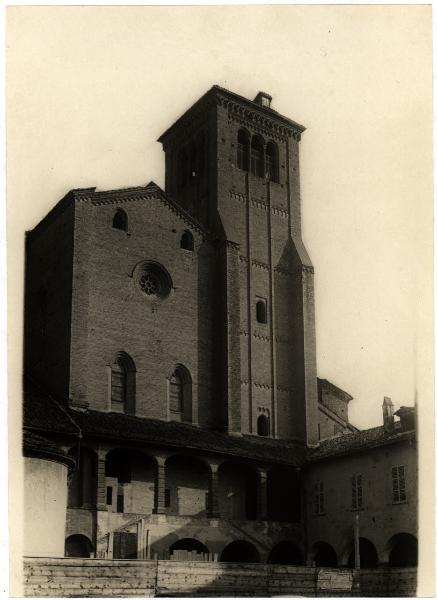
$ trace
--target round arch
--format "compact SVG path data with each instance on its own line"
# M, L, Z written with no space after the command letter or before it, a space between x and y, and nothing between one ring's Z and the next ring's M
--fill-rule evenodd
M386 552L388 560L388 564L393 567L415 567L418 563L418 544L416 536L406 533L399 533L391 537L387 545Z
M326 542L320 541L315 543L312 547L310 556L312 564L317 567L334 567L338 566L338 560L336 552L332 546Z
M360 567L365 569L368 568L373 568L378 566L378 555L376 549L374 545L371 541L366 538L359 537L359 541L360 561ZM348 560L348 568L354 568L355 564L355 550L356 549L352 548Z
M283 565L303 565L304 563L302 552L297 544L291 541L282 541L275 545L271 551L268 560L269 563Z
M93 550L93 545L89 538L84 535L80 534L74 534L67 537L65 541L65 556L68 557L89 558Z
M260 556L258 551L252 543L242 540L236 540L225 547L220 556L220 562L254 563L260 562Z

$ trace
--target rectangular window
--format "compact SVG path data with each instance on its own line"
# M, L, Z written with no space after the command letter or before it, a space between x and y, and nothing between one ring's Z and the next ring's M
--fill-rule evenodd
M126 386L125 377L125 373L113 369L111 375L111 402L117 404L124 405L125 401L125 394Z
M123 513L124 511L124 498L122 494L118 494L117 497L117 513Z
M112 505L113 493L112 487L109 487L109 485L106 489L106 504L108 505Z
M395 466L392 469L393 503L399 503L406 502L406 493L405 470L405 466Z
M168 489L165 489L165 503L164 501L165 507L170 507L171 496L170 489L166 488Z
M179 379L173 378L171 379L175 379L170 382L170 410L173 412L179 412L179 413L183 411L183 400L182 383Z
M323 482L316 482L314 486L314 514L322 514L325 512L324 505L324 486Z
M355 510L361 509L363 506L363 502L362 479L362 474L356 474L352 476L352 509Z

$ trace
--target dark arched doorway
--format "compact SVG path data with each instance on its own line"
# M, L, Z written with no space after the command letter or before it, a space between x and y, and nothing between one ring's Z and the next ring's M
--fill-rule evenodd
M72 557L89 558L93 550L92 544L88 537L80 534L75 534L68 537L65 542L65 557Z
M277 544L272 550L269 556L268 562L272 564L289 565L303 565L303 557L300 549L296 543L289 541L284 541Z
M220 562L254 563L259 562L260 558L257 550L254 545L246 541L240 540L239 541L235 541L226 546L220 557Z
M360 563L360 568L372 568L377 567L378 563L378 556L375 547L372 542L365 538L360 537L359 541ZM355 549L353 549L349 556L348 565L349 568L355 568Z
M202 560L204 555L209 553L208 548L199 541L193 538L183 538L174 543L169 550L170 558L174 560L195 560L197 559Z
M338 564L337 555L333 547L329 544L325 542L318 542L314 544L312 551L312 563L317 567L336 567Z
M389 559L389 565L393 567L413 567L418 565L418 545L417 540L412 534L400 533L392 537L389 543L390 550Z

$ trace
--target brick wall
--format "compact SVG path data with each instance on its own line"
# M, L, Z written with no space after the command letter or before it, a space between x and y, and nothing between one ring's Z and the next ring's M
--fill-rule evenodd
M192 595L201 596L309 596L318 595L341 596L413 596L415 591L416 569L380 569L370 572L362 571L360 577L360 592L356 589L357 579L355 574L351 592L321 591L318 587L319 568L271 565L203 562L106 560L74 559L26 559L24 567L24 590L26 596L73 596L77 597L94 596L112 597L119 596Z
M176 364L182 364L189 370L192 380L192 413L189 420L202 419L202 425L210 425L211 387L211 313L207 314L199 308L209 304L208 266L211 259L201 237L193 228L195 247L193 253L180 248L180 238L189 225L156 198L149 198L147 194L96 206L89 204L81 206L84 221L82 234L78 238L75 255L75 271L74 306L87 306L87 318L76 318L73 329L71 383L71 394L86 400L92 409L109 410L109 373L117 352L124 351L133 359L136 369L136 415L166 420L168 416L168 380ZM153 306L138 288L134 277L135 267L145 260L158 262L167 270L172 280L173 288L168 298ZM116 209L121 203L128 217L128 232L112 228L112 219ZM204 279L199 282L199 261ZM87 229L89 238L83 234Z

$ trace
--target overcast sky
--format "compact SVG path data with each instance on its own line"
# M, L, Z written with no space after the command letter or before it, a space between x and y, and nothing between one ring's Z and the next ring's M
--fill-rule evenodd
M350 405L350 420L360 428L381 424L383 396L391 396L396 406L413 404L416 390L420 406L432 402L432 341L431 298L432 285L431 6L171 7L21 7L8 9L8 208L10 297L20 316L24 230L31 229L70 188L97 186L99 190L147 184L151 179L164 187L164 154L156 140L164 130L214 83L252 99L260 89L273 95L272 108L308 127L301 140L301 182L304 240L315 267L318 374L355 396ZM15 358L19 357L20 319L10 325L10 342Z

